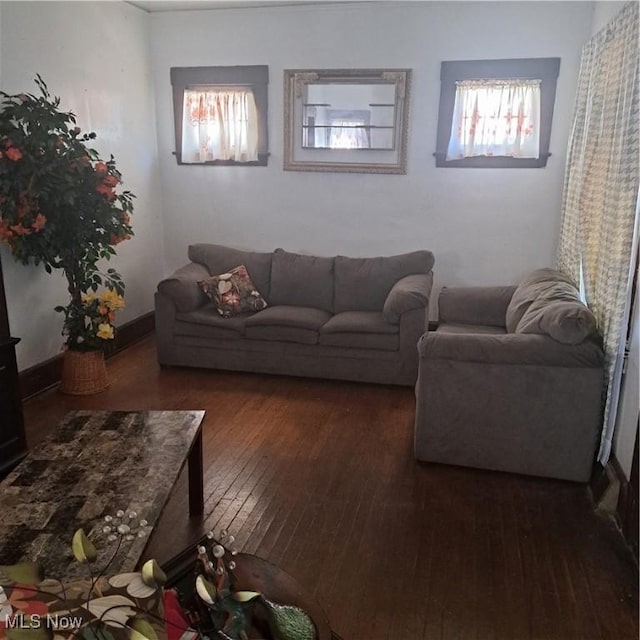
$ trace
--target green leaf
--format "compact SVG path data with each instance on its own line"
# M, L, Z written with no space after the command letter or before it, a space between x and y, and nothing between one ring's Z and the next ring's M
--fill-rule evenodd
M85 562L90 563L96 560L97 554L96 548L86 535L81 527L74 534L72 542L72 552L77 561L83 563Z
M98 598L93 598L81 606L87 610L102 622L110 626L121 627L126 625L128 620L135 615L135 603L130 599L120 595L111 595Z
M248 591L238 591L232 593L232 598L238 602L248 602L262 595L258 592Z
M95 622L88 626L84 627L80 633L80 638L83 640L114 640L114 637L105 625L101 623Z
M269 626L272 632L273 636L279 640L315 640L316 637L315 626L311 619L305 611L297 607L288 605L280 605L263 598L262 601L267 608L269 616Z
M5 636L8 640L48 640L51 636L50 632L42 620L38 621L38 626L27 627L29 618L25 615L25 627L13 629L7 628L4 630Z
M159 640L155 630L147 620L140 616L137 616L129 621L129 636L130 640Z
M141 570L141 576L143 581L147 586L160 587L164 585L167 580L167 576L158 564L154 558L145 562Z
M12 565L0 565L0 578L2 578L2 583L6 586L8 582L15 583L28 584L32 585L41 582L44 577L43 569L38 564L31 562L24 562Z
M196 590L199 597L206 603L210 605L214 604L217 596L216 587L212 583L205 579L202 575L198 575L196 579Z

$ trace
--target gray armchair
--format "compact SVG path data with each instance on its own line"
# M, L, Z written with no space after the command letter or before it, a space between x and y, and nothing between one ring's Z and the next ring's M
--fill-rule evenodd
M416 388L415 456L418 460L582 481L589 480L602 416L603 354L591 312L579 300L573 283L553 270L541 270L532 274L517 287L444 288L439 298L440 323L437 331L425 334L419 342L419 372Z

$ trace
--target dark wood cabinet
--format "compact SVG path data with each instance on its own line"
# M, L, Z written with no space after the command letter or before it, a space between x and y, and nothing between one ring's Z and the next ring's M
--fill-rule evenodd
M11 338L0 338L0 477L2 477L26 455L26 445L18 376L15 352L15 345L19 339Z
M0 263L0 479L26 455L26 444L15 349L19 339L10 337L8 316L7 311L1 260Z

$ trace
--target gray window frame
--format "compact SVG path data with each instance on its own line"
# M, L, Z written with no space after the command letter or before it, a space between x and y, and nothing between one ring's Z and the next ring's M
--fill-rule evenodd
M560 58L530 58L524 59L473 60L461 61L443 61L441 65L441 85L435 158L437 168L540 168L545 167L550 156L549 148L557 80L559 74ZM476 157L452 160L445 160L450 136L455 100L456 81L479 79L515 79L541 79L540 130L540 139L539 158L515 158L503 156Z
M267 166L269 153L268 148L268 65L251 65L247 66L176 67L170 68L170 75L173 97L175 140L175 149L174 153L178 165L191 166ZM258 115L258 161L240 162L232 160L218 160L201 163L183 163L181 155L182 143L182 129L184 90L196 86L251 87L255 98Z

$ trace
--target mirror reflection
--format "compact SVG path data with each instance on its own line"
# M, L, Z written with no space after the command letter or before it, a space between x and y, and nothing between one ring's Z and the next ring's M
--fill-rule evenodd
M346 149L351 150L364 149L393 150L395 146L396 98L396 83L353 84L330 82L306 83L302 117L302 147L309 149Z

